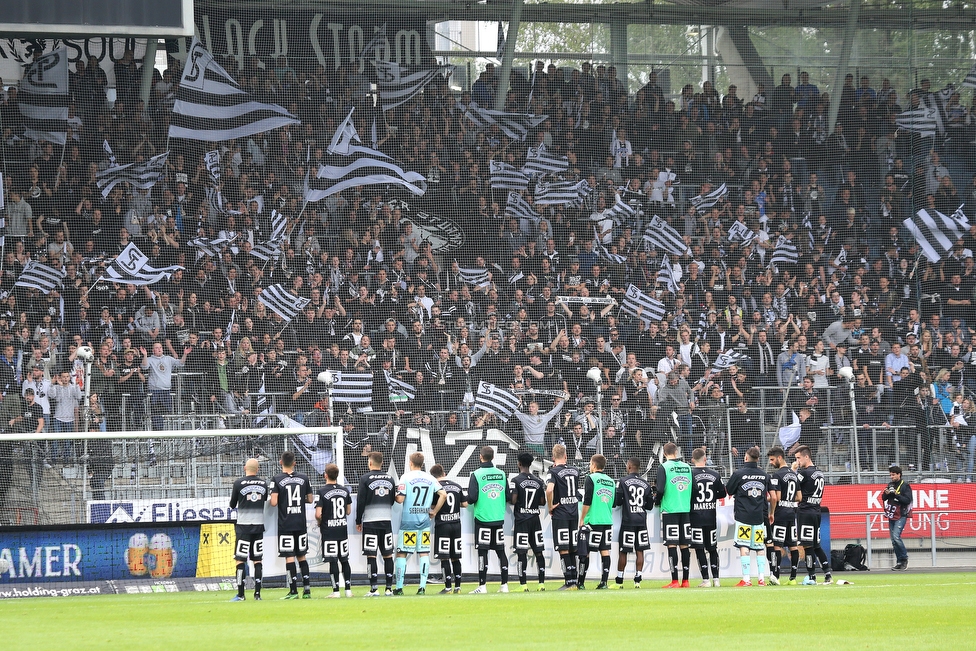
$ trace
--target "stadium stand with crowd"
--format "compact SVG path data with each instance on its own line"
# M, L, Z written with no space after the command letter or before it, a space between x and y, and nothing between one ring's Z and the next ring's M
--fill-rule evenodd
M180 61L155 72L149 102L138 99L139 67L129 52L116 66L116 100L109 104L103 70L80 62L70 74L66 146L31 138L17 86L5 90L2 106L6 223L0 309L0 377L4 415L22 414L21 396L30 388L44 411L44 428L74 430L86 420L107 431L166 427L169 413L210 413L237 424L272 408L300 422L323 422L322 370L337 373L331 408L348 432L364 426L363 406L391 422L446 429L495 426L539 455L563 442L582 467L600 447L610 476L622 477L628 457L648 460L674 438L688 457L710 430L716 459L760 444L755 410L767 386L799 422L799 445L815 446L855 415L858 426L915 425L922 442L903 463L919 470L952 469L971 481L976 439L976 358L973 354L976 229L976 178L971 167L976 120L955 89L893 89L887 79L846 78L835 130L827 132L829 99L804 73L750 99L704 84L667 97L655 77L630 96L610 66L537 67L506 92L504 113L492 113L499 78L490 64L469 92L453 92L446 73L435 65L403 99L350 64L333 71L251 58L242 69L206 67L206 83L221 83L281 109L260 117L285 125L263 133L210 141L170 136L212 128L173 112L189 97ZM91 409L80 409L81 345L94 349ZM952 459L935 458L929 426L948 426ZM365 455L388 442L381 431L346 438ZM55 443L43 451L49 463L70 463L79 451ZM335 155L370 157L369 175L336 165ZM603 414L593 402L592 367L600 369ZM937 128L918 123L929 106L940 116ZM839 373L846 366L855 372L852 392ZM27 431L25 423L4 417L9 430ZM862 443L862 462L876 452Z

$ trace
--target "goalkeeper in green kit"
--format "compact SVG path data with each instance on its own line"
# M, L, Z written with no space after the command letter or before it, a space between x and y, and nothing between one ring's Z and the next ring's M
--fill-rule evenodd
M589 468L590 472L584 482L584 494L580 518L580 534L578 544L578 579L577 586L580 591L584 589L585 576L588 568L590 552L599 552L602 565L601 581L597 587L598 590L608 588L608 581L611 565L610 552L612 540L612 512L616 491L616 482L604 473L606 458L599 453L591 457Z
M481 466L470 475L467 502L473 510L475 541L479 562L479 585L471 594L482 594L487 593L486 583L487 579L489 551L495 551L500 565L501 583L499 592L508 593L508 558L505 551L503 524L510 496L509 485L504 472L493 465L494 449L489 446L484 446L480 453Z
M679 451L677 445L669 441L662 449L667 460L658 468L656 479L656 493L655 502L661 509L663 543L667 547L672 581L663 588L689 588L689 577L691 530L690 512L693 483L691 469L688 464L677 459ZM679 566L682 574L682 581L678 581Z

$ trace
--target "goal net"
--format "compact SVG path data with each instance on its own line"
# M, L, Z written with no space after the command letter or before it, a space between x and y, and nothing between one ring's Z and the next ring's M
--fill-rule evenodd
M0 583L153 579L159 580L233 576L234 510L229 507L232 485L242 474L245 460L257 458L261 477L269 478L280 471L278 461L284 450L295 452L298 470L308 475L315 491L324 483L322 474L327 463L345 465L341 427L280 427L274 428L152 431L115 433L98 432L0 436ZM274 534L274 513L268 508L269 533ZM314 524L314 510L309 511L310 522Z

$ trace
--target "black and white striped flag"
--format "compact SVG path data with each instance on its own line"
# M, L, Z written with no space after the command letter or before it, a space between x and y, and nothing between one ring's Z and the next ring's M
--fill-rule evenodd
M64 271L45 265L35 261L29 261L13 286L16 287L22 287L39 290L42 294L48 294L54 290L58 290L62 287L63 281L66 275Z
M183 267L176 265L160 268L155 268L148 264L150 259L131 241L127 246L105 270L99 280L142 286L154 284L164 279L169 279L175 271L183 269Z
M350 188L365 185L398 185L419 196L426 192L427 184L425 176L419 172L406 171L391 158L379 151L363 146L352 121L352 111L338 128L332 139L329 149L332 153L326 157L326 163L320 165L313 179L308 182L305 191L305 201L315 202Z
M673 254L680 256L685 254L688 248L680 234L674 229L663 219L655 214L648 225L643 236L643 240L655 248L660 248Z
M304 308L310 301L310 299L294 295L279 283L270 286L262 290L258 296L258 300L289 323L296 316L301 313Z
M740 242L747 246L756 236L755 232L750 229L742 222L736 221L730 227L728 233L728 241L731 243Z
M416 387L397 378L389 372L385 371L391 402L396 402L415 399L416 394Z
M679 265L672 265L668 255L664 255L662 261L657 277L657 282L663 283L667 290L672 294L677 294L680 289L679 284L683 274Z
M501 21L499 21L498 26L496 46L496 59L502 60L506 43L506 37L504 28Z
M524 141L529 130L537 126L547 119L548 115L525 114L491 110L472 105L464 116L476 126L482 129L486 129L492 125L497 125L506 136L515 140Z
M381 47L389 47L389 41L387 35L387 23L375 30L373 37L366 43L360 53L359 58L364 61L369 58L375 56L375 50Z
M181 80L177 90L169 130L169 137L214 142L241 138L301 122L280 105L257 101L251 94L244 91L229 73L220 66L198 40L194 37L189 51Z
M464 283L479 286L485 285L489 283L489 273L487 269L478 267L468 268L458 266L457 270L459 279Z
M616 197L614 205L602 212L596 213L592 213L590 217L590 221L601 221L610 219L618 226L635 217L638 215L638 209L623 200L619 193Z
M35 141L45 141L65 145L67 136L69 99L68 66L68 55L66 47L62 47L35 60L25 67L23 77L19 85L18 104L26 128L24 134Z
M796 264L799 259L799 253L797 247L792 241L781 235L778 239L770 260L770 265L785 264Z
M896 116L896 123L899 128L908 131L913 131L918 133L923 137L934 137L939 130L939 120L938 111L935 107L922 106L917 109L906 111Z
M599 257L615 264L624 264L627 260L627 255L610 252L602 243L600 237L597 227L594 225L594 250Z
M213 258L217 257L220 251L220 245L226 243L226 239L222 238L211 239L204 236L201 236L188 240L186 245L197 249L196 261L205 256Z
M103 197L107 197L119 183L127 183L135 188L148 189L154 186L162 176L165 170L165 164L169 154L168 151L151 158L144 163L139 164L135 163L110 167L96 173L96 184L102 192Z
M937 211L923 209L918 211L915 218L904 219L903 224L911 233L920 247L924 256L932 262L937 262L948 252L967 229L954 216L945 215Z
M691 198L690 201L700 212L712 207L721 201L728 193L728 188L724 182L716 189L706 194L701 194Z
M339 403L354 403L359 404L372 402L373 373L369 372L356 372L334 371L335 379L331 391L332 401Z
M534 200L537 205L560 205L577 203L587 194L588 184L584 179L579 181L568 181L540 182L536 184Z
M489 164L490 182L492 189L509 190L523 190L527 189L529 178L518 169L504 162L491 160Z
M269 242L282 242L285 238L288 220L285 215L274 209L272 209L270 216L270 229Z
M734 351L732 352L725 352L719 355L712 366L712 371L715 372L725 370L734 365L740 365L747 359L749 359L749 355L741 352Z
M973 66L969 71L962 83L962 87L972 88L976 89L976 62Z
M505 423L519 407L520 399L517 395L507 390L486 382L480 382L475 399L475 409L493 414Z
M534 175L555 174L559 174L567 171L569 167L568 157L551 154L546 151L545 147L540 146L536 148L529 148L526 155L526 160L522 170L524 174L530 177Z
M254 245L250 251L250 255L258 259L266 262L271 260L280 258L283 253L279 243L274 241L269 241L266 243L259 243Z
M204 161L209 174L209 183L206 189L207 202L209 215L215 216L226 213L224 206L221 189L221 180L220 155L218 150L213 150L208 152L204 156Z
M430 68L413 68L386 61L376 61L372 63L376 67L378 99L383 111L397 107L409 101L423 90L439 74L444 73L447 77L454 68L450 65L437 66Z
M646 325L653 321L661 321L664 317L666 312L664 304L641 291L637 286L630 284L621 305L621 310L642 320ZM642 308L638 316L638 307Z
M517 192L511 191L508 195L504 212L506 216L515 217L519 219L527 219L537 224L541 219L541 215L535 211L531 204Z
M390 158L381 152L371 149L371 154L359 152L348 156L339 155L327 157L328 162L320 166L305 191L305 199L309 202L315 202L350 188L367 185L394 185L402 187L419 196L426 192L427 184L425 176L419 172L406 171Z

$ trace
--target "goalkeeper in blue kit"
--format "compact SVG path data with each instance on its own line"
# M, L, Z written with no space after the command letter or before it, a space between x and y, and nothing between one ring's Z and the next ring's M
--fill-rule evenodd
M417 553L419 557L420 571L420 583L418 594L425 594L426 584L430 567L429 555L432 541L431 522L446 501L446 494L435 477L423 470L424 455L418 451L409 456L409 469L400 479L396 494L396 502L403 505L400 521L395 566L396 587L392 593L397 596L402 595L408 554Z

